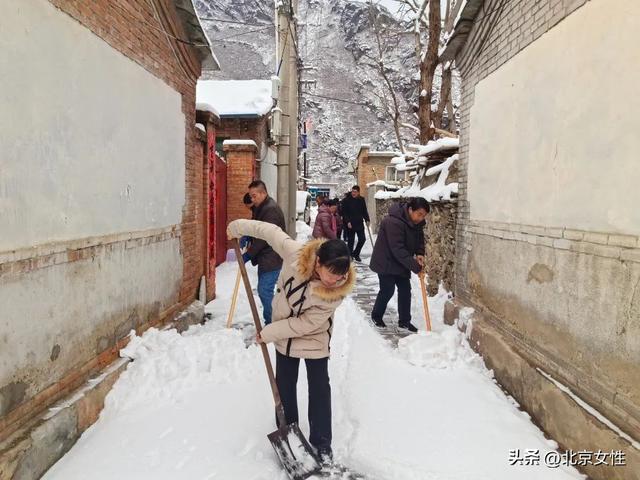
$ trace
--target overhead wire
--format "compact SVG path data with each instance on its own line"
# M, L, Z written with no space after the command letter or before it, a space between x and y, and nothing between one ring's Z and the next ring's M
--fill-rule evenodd
M133 18L162 33L166 36L178 42L189 45L197 47L209 47L209 44L203 44L197 43L177 37L167 32L163 26L161 20L156 16L153 18L160 23L161 27L157 27L157 26L149 22L144 18L126 9L117 3L113 2L110 2L110 5L117 8L120 11ZM154 5L152 1L150 2L155 14L157 15L155 4Z
M269 25L267 26L262 28L246 31L245 31L224 37L211 39L211 41L220 42L233 38L253 33L264 31L268 29L273 27L273 25Z
M199 16L199 20L209 21L213 21L221 23L226 23L242 25L251 26L275 26L274 22L264 22L256 23L237 21L205 16Z

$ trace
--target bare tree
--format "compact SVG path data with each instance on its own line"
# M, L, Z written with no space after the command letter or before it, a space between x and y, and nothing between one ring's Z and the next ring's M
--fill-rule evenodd
M424 144L438 133L442 132L444 112L446 108L449 125L449 130L455 129L454 115L451 97L451 72L450 65L443 66L441 87L438 97L438 106L432 111L432 102L434 95L434 79L437 68L440 63L438 52L441 42L442 25L441 0L396 0L401 6L402 13L412 19L412 29L415 40L415 50L420 76L417 116L420 143ZM451 0L444 0L446 3L445 28L448 32L453 25Z
M392 82L389 73L385 60L389 52L399 45L400 33L391 28L380 13L380 10L369 1L369 20L374 32L376 50L374 54L365 53L365 56L372 61L373 65L383 81L383 87L380 93L376 94L382 105L386 114L392 122L397 143L401 152L405 153L404 143L401 135L400 128L402 123L399 99Z

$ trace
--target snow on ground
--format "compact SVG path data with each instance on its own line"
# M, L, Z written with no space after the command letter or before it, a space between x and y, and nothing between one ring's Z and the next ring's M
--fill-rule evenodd
M540 449L541 455L556 448L500 388L458 329L442 324L443 307L448 295L444 290L429 300L434 331L425 333L418 287L414 284L413 321L422 331L400 341L397 350L378 334L352 299L347 299L336 313L330 368L332 387L334 436L333 445L337 460L367 475L368 480L466 480L561 479L584 478L574 470L532 465L509 466L509 450ZM237 269L234 263L225 263L217 269L218 297L206 307L213 319L184 333L152 329L136 338L121 353L134 359L107 397L105 408L97 422L88 429L72 450L45 475L46 480L101 479L167 479L286 480L266 436L275 429L272 398L259 349L252 342L254 329L243 290L239 298L233 329L224 328ZM305 371L302 363L299 386L300 425L308 433ZM255 269L250 269L254 289L256 282Z

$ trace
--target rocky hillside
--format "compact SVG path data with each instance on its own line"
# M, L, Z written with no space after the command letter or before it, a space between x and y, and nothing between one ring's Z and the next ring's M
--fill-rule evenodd
M301 117L310 119L313 127L309 136L308 160L310 176L315 180L338 182L346 186L353 182L353 177L347 173L349 161L353 161L361 143L370 143L374 149L397 149L393 127L381 104L382 79L372 64L371 56L377 55L370 8L382 9L374 13L383 17L386 22L401 28L399 22L382 7L371 7L364 3L341 0L300 0L298 16L299 30L298 51L306 68L301 79L312 82L305 86L301 104ZM195 0L196 6L202 18L217 19L203 21L223 70L214 74L217 79L234 79L269 78L275 70L274 3L255 0ZM413 123L410 105L417 97L417 80L412 35L407 35L387 52L387 69L401 97L404 120ZM411 131L406 131L406 140L415 141Z

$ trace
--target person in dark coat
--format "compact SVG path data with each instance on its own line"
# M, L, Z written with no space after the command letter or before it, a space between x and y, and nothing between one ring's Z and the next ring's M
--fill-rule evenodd
M348 245L352 256L357 262L361 261L360 254L362 248L366 240L365 229L365 222L369 225L370 220L365 200L360 194L360 186L354 185L351 190L351 194L343 200L342 204L343 222L347 226L348 234ZM359 237L354 249L354 243L356 234Z
M430 209L427 201L423 198L413 198L406 204L397 203L391 206L389 213L382 221L380 225L370 264L370 268L378 274L380 287L371 315L373 321L375 325L382 328L386 326L383 319L388 302L393 296L396 286L398 289L398 299L399 327L417 333L417 329L411 322L411 291L410 276L411 272L419 273L424 266L425 241L424 234L425 219Z
M271 323L272 311L272 302L274 295L274 289L282 267L282 259L268 243L261 239L254 238L243 256L244 262L251 260L252 264L258 266L258 294L263 306L263 315L266 326ZM264 182L257 180L249 184L249 193L253 203L253 212L252 219L269 223L276 225L285 231L285 220L283 212L276 202L269 196Z
M337 209L337 214L340 219L341 233L338 237L343 239L345 243L348 243L348 228L344 219L343 208L343 204L344 200L350 196L350 191L344 195L342 200L336 199L338 200Z
M243 197L243 204L251 213L252 218L253 216L254 208L253 204L253 200L252 200L250 195L247 191ZM250 245L252 238L244 236L239 241L240 248L243 250L247 248Z

